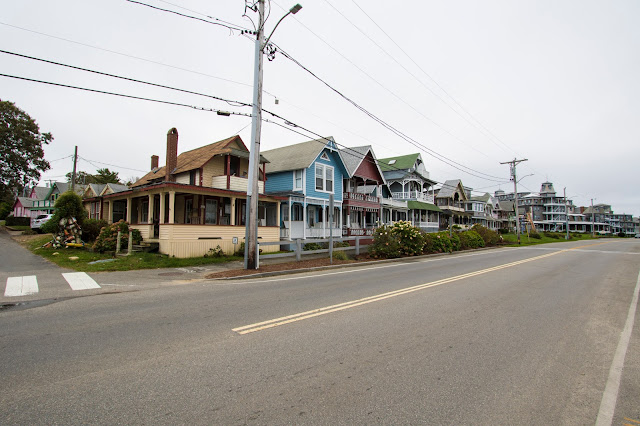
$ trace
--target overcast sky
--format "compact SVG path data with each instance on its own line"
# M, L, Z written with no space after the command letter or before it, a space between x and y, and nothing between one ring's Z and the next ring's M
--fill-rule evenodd
M576 205L610 203L616 213L640 214L640 127L640 1L569 1L455 1L301 0L302 11L283 20L271 40L296 60L348 98L405 135L404 139L376 122L280 53L264 65L264 108L315 133L332 137L342 146L372 145L378 158L420 152L433 180L459 179L476 194L513 189L506 160L529 159L518 166L519 190L537 192L542 182L550 180L559 194L565 189ZM229 29L122 0L101 1L61 0L23 0L4 3L0 17L0 45L3 50L251 104L255 45L251 37ZM149 169L151 154L157 154L164 165L167 131L175 126L179 133L179 153L237 134L249 145L251 117L242 116L223 117L210 112L0 77L0 99L15 102L38 122L41 130L53 133L54 141L44 150L53 167L42 179L62 180L72 168L71 156L77 144L80 158L78 169L91 173L102 166L119 172L121 178L141 177ZM195 106L251 114L251 108L235 106L210 98L129 82L0 53L0 73ZM245 9L244 0L143 0L147 4L204 19L216 19L252 30L257 14ZM309 132L263 123L262 151L316 138ZM294 3L271 0L266 33Z

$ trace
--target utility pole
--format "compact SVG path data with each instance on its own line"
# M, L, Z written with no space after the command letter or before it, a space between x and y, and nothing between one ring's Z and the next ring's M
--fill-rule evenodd
M564 187L564 194L565 214L565 218L566 234L566 238L564 239L568 240L570 239L569 234L569 221L568 206L566 192L566 187Z
M258 0L258 31L256 36L255 49L254 88L250 152L248 176L245 241L245 255L244 265L245 269L256 269L258 222L257 218L259 193L258 176L260 160L260 148L262 105L263 61L265 4L264 0Z
M266 42L264 29L265 21L265 0L258 0L258 21L255 47L254 70L254 85L252 119L251 141L248 171L247 203L246 214L244 269L258 269L257 261L258 249L257 243L258 235L258 209L259 187L260 143L261 134L263 67L263 51L276 28L287 15L296 13L303 7L298 4L294 6L278 21Z
M591 205L592 223L592 238L595 238L595 214L593 204L593 198L591 198Z
M72 175L71 188L72 192L75 192L76 171L77 165L77 156L78 148L76 145L73 160L73 170Z
M510 164L510 169L511 179L514 183L515 210L516 220L516 227L517 239L519 245L521 243L520 238L519 213L518 202L517 181L516 168L517 164L522 163L520 162L528 161L528 159L523 159L519 160L515 159L508 162L502 162L499 164Z

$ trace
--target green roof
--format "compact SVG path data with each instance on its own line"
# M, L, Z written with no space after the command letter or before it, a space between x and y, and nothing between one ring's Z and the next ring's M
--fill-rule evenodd
M383 172L385 171L400 170L406 170L414 167L414 165L420 154L415 153L402 156L379 159L378 161L380 168ZM396 161L391 164L389 163L394 160Z
M437 212L442 212L442 210L438 207L432 204L422 202L418 201L407 201L407 206L409 209L420 210L425 210Z

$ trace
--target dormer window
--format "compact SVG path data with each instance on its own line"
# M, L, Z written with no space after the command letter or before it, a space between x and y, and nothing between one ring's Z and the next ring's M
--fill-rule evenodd
M391 165L395 164L397 162L395 161L397 160L393 159L389 161L388 164Z

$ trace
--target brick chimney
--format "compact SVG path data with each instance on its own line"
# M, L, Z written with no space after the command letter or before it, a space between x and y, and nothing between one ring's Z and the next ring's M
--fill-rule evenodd
M173 173L177 166L177 154L178 136L178 132L176 128L171 128L167 134L167 142L166 165L166 172L165 181L175 181L175 176Z
M159 156L155 155L152 155L151 158L151 169L152 171L158 168L159 164Z

